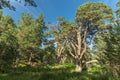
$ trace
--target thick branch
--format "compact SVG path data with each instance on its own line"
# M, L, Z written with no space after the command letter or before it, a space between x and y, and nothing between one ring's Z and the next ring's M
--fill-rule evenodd
M75 54L78 53L76 51L76 47L73 43L72 41L71 44L72 48L73 47Z
M65 46L67 42L67 40L66 40L62 43L64 44L59 45L58 49L57 50L57 57L59 58L64 50L65 50Z
M98 63L98 60L89 60L91 61L87 61L86 64L94 63Z
M74 41L72 41L72 44L75 45L76 49L78 47L77 43Z
M59 48L58 47L57 53L58 53L57 55L59 58L64 48L63 46Z
M71 52L70 47L68 50L70 55L74 58L76 59L76 56Z
M87 49L87 45L85 41L84 43L84 47L82 52L80 56L80 58L81 60L86 51Z
M84 33L84 37L82 42L84 46L83 49L83 50L80 56L80 59L82 59L82 58L85 53L87 48L86 40L87 30L87 26L86 29Z
M77 30L77 43L78 41L77 53L79 56L81 53L81 30Z

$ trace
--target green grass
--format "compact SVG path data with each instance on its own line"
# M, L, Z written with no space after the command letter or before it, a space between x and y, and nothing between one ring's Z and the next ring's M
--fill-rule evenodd
M75 65L71 64L59 64L47 66L31 67L29 66L20 67L16 69L12 69L7 71L8 72L0 73L0 80L115 80L113 79L109 79L109 77L107 76L103 76L105 77L101 76L94 68L94 71L86 72L88 71L83 71L82 73L78 73L74 72Z

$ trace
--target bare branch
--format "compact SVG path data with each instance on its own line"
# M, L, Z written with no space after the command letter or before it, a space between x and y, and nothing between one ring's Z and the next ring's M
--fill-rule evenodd
M87 48L86 40L87 30L87 26L86 29L84 33L84 37L82 43L83 41L84 47L84 48L80 56L80 59L82 59L82 58L85 53Z
M76 57L72 52L69 47L68 49L69 53L72 57L76 59Z
M86 64L94 63L98 63L98 60L89 60L91 61L87 61Z
M77 51L76 53L76 47L71 41L71 45L73 48L76 55Z

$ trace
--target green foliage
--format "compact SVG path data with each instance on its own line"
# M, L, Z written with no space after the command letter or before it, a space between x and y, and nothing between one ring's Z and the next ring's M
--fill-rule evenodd
M1 22L0 27L0 66L1 64L0 69L4 68L2 67L7 67L15 63L15 61L18 55L18 49L17 51L18 47L18 43L16 35L17 34L17 30L15 26L14 22L12 18L8 16L2 16L2 14L0 15L1 19L0 17L0 24Z
M29 14L22 14L22 18L19 22L18 31L18 35L17 35L19 43L19 50L20 54L24 60L28 61L29 62L36 57L37 57L37 56L40 52L40 48L41 44L43 41L43 30L45 26L44 19L43 15L41 13L40 15L37 19L33 20L31 15Z
M116 14L118 20L120 17L120 0L118 0L117 4L116 5L117 7Z
M76 23L65 20L63 17L58 17L57 20L57 25L50 26L51 29L50 29L48 33L50 36L51 34L54 39L49 41L48 43L57 43L57 53L60 58L60 56L63 53L65 53L65 49L67 49L68 53L76 60L76 63L80 63L82 64L78 64L83 66L82 63L83 62L87 61L89 59L85 59L86 57L86 52L88 48L88 44L89 45L92 38L95 34L96 33L100 31L106 30L111 27L111 23L113 20L114 19L111 7L105 4L97 2L88 2L84 4L83 4L79 7L78 7L75 18L75 22ZM88 53L87 55L88 57ZM90 58L90 55L89 56Z
M48 26L49 28L47 33L46 33L48 36L51 35L50 37L53 37L54 39L55 40L51 40L47 43L52 42L50 43L58 42L58 46L60 42L60 44L61 44L65 42L65 40L69 38L69 33L71 33L72 27L73 29L76 25L72 22L66 20L61 17L58 17L57 20L57 24L56 24L52 26Z
M0 11L0 79L5 80L32 80L84 80L119 80L120 60L120 49L120 40L119 15L120 11L119 9L120 5L120 1L118 1L117 6L118 6L118 10L116 11L117 15L117 19L116 23L113 28L110 28L111 27L111 23L114 19L112 11L110 7L110 6L97 2L88 2L78 7L75 18L75 23L66 20L62 17L58 17L57 20L57 24L48 26L48 30L47 35L51 35L49 36L55 39L47 41L48 45L43 49L41 49L41 44L46 41L45 40L46 35L44 35L45 29L46 28L44 20L44 16L41 14L35 19L33 19L31 14L27 13L23 13L20 20L18 25L14 24L14 20L9 16L4 16L2 15L2 11ZM87 61L93 59L95 55L97 58L104 66L96 65L92 66L88 72L84 68L82 73L77 73L72 69L76 66L73 64L55 64L57 59L56 50L61 56L62 52L64 54L60 57L67 59L66 61L63 59L63 62L69 62L73 63L76 61L81 68L82 68L84 63L85 65ZM10 9L15 10L15 7L11 5L9 1L1 0L0 3L0 8L7 7ZM93 52L98 54L93 54L93 56L91 56L90 51L88 46L90 42L91 39L91 35L93 37L94 35L94 51ZM37 7L33 0L24 0L26 6L27 5L33 6ZM53 47L53 43L57 43L57 47ZM33 65L36 63L40 65L40 66ZM70 53L71 50L71 54L67 55L65 54ZM111 30L108 30L109 27ZM75 59L71 61L71 59ZM43 63L43 65L41 64L39 63Z
M26 14L23 13L20 22L19 20L19 25L14 24L14 20L9 16L3 16L2 14L2 10L0 13L0 66L1 64L0 69L2 69L4 67L14 67L20 64L21 62L25 64L28 64L28 61L31 65L31 62L39 62L39 56L41 52L41 43L44 41L43 36L44 32L43 34L43 30L45 27L44 18L42 14L40 14L40 16L36 19L33 20L30 14L26 13Z
M41 60L44 64L48 65L46 64L52 64L56 63L56 58L55 47L53 46L47 46L49 47L45 47L42 52L41 55L42 55L41 59L43 60Z
M111 74L109 75L113 75L116 79L116 80L120 80L116 78L119 78L119 74L120 74L119 70L120 70L119 62L120 58L119 54L120 50L119 51L120 45L119 46L120 42L119 40L120 38L120 32L119 17L120 17L119 14L120 10L119 12L120 4L120 0L118 0L117 4L116 4L118 8L116 12L116 16L117 20L113 23L112 27L109 31L103 32L98 33L100 34L96 34L96 38L95 38L96 40L94 41L96 45L95 44L95 48L98 48L94 50L97 52L98 58L102 64L106 66L106 68L107 66L109 70L106 70ZM104 70L103 72L105 72Z
M110 25L109 21L112 21L114 17L113 16L112 10L111 7L105 4L97 2L88 2L86 3L81 5L77 10L75 19L78 24L80 23L78 22L82 22L83 26L84 27L88 26L89 31L94 30L95 30L98 29L96 30L108 28L110 27ZM106 23L107 21L107 25Z
M119 40L120 38L120 34L119 36L120 32L120 29L118 25L115 26L114 24L114 27L109 31L111 32L105 32L97 34L96 39L97 39L96 44L96 46L94 46L98 49L96 49L98 57L98 58L102 64L107 65L111 66L110 67L111 72L116 78L119 74L120 67L119 64L120 66L119 62L120 58L119 54L120 50L119 51L120 45L119 46L120 42Z
M103 58L105 50L104 50L107 46L106 41L107 43L106 39L110 36L109 32L100 32L96 34L94 40L93 45L94 45L92 49L94 54L96 55L98 60L100 60L103 64L105 61L106 63L105 58Z

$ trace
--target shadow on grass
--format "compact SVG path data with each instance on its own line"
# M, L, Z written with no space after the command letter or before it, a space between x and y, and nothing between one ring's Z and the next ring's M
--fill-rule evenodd
M101 80L100 77L94 74L89 74L86 72L81 73L73 72L69 72L65 70L61 69L63 70L55 70L47 72L42 73L39 79L40 80ZM105 78L105 80L106 80L106 79Z

